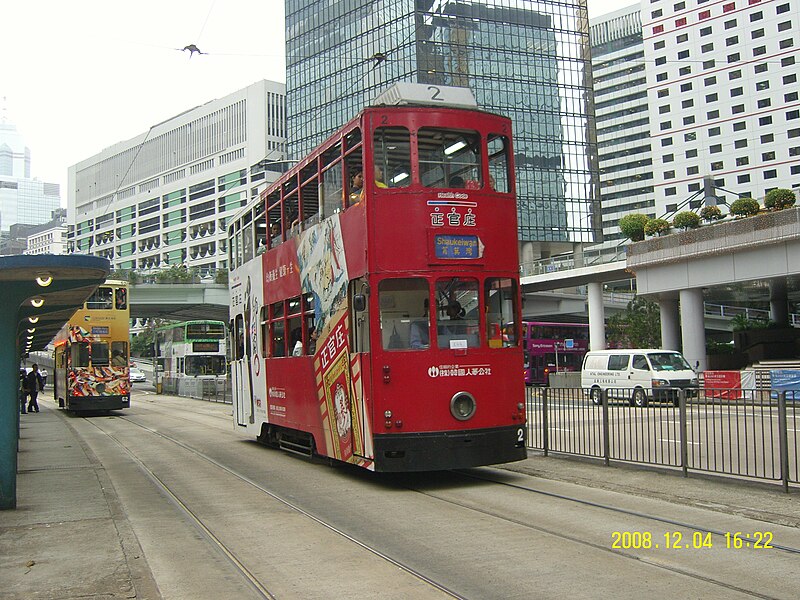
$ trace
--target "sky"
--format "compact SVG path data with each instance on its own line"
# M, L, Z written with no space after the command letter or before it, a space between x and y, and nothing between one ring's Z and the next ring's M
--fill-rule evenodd
M61 185L62 206L67 206L67 168L114 144L145 132L152 126L211 100L225 96L262 79L285 82L284 0L139 0L125 3L106 0L4 0L2 10L3 32L0 36L0 115L15 125L31 151L31 176ZM587 0L590 19L636 3L631 0ZM191 54L182 48L194 43L204 54Z

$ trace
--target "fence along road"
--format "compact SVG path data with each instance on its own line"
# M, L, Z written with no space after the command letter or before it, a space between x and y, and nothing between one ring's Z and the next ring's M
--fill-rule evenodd
M681 468L686 476L690 470L776 481L788 492L789 484L800 484L800 393L774 390L722 390L701 388L695 397L687 397L682 390L675 390L679 404L650 402L645 408L631 406L628 400L631 390L606 390L599 405L590 400L589 390L574 388L527 388L528 446L533 449L602 458L607 463L614 460Z

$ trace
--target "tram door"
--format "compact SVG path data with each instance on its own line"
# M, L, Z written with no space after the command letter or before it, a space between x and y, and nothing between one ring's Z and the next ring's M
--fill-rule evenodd
M231 323L230 329L232 340L232 358L231 367L233 404L235 408L237 425L244 426L252 422L254 416L251 410L252 391L250 386L249 367L246 351L246 330L243 315L239 313Z
M360 429L355 432L356 439L361 441L353 446L353 453L368 458L373 458L373 454L367 433L368 413L366 409L365 389L371 389L371 385L365 385L364 377L368 377L371 372L368 363L370 355L369 334L370 313L368 299L365 292L369 288L365 280L360 279L351 282L349 297L351 310L352 336L352 348L358 359L355 364L351 364L353 395L351 406L351 410L354 415L354 424Z

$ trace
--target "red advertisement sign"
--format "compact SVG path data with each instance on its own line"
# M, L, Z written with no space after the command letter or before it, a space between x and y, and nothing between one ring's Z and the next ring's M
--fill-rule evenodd
M742 398L742 380L740 371L704 371L706 394L707 397L726 399L738 399Z

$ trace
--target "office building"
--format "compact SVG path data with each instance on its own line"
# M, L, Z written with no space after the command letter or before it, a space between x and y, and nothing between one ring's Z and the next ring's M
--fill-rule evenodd
M762 201L767 191L774 188L800 188L800 23L800 0L735 0L719 2L655 0L642 5L643 34L653 157L654 192L657 214L684 209L688 198L697 195L694 205L699 206L707 195L729 202L739 196L749 196ZM703 178L708 176L715 189L704 193Z
M69 168L68 210L70 251L108 257L114 269L148 271L183 265L207 273L227 266L226 221L259 192L267 182L274 181L285 164L285 85L262 80L220 99L213 100L156 125L133 139L119 143Z
M588 28L585 1L522 3L517 2L388 0L335 2L300 0L287 0L287 127L290 158L301 158L393 83L407 81L430 84L469 87L482 108L509 116L513 120L519 203L519 238L522 242L523 261L571 249L575 243L596 240L597 168L590 105L591 77Z
M53 212L52 219L47 223L35 227L30 230L27 236L27 245L24 254L53 254L58 255L67 253L67 240L66 209L60 208Z
M4 116L0 120L0 231L7 233L14 224L36 225L48 222L51 218L51 213L60 207L60 193L58 184L45 182L31 177L31 151L26 145L22 135L18 132L16 126Z
M629 7L591 20L590 29L600 186L601 214L604 246L610 250L625 242L625 237L619 231L619 219L629 213L642 213L652 217L661 216L656 214L654 193L649 111L647 96L647 77L640 14L640 4Z

